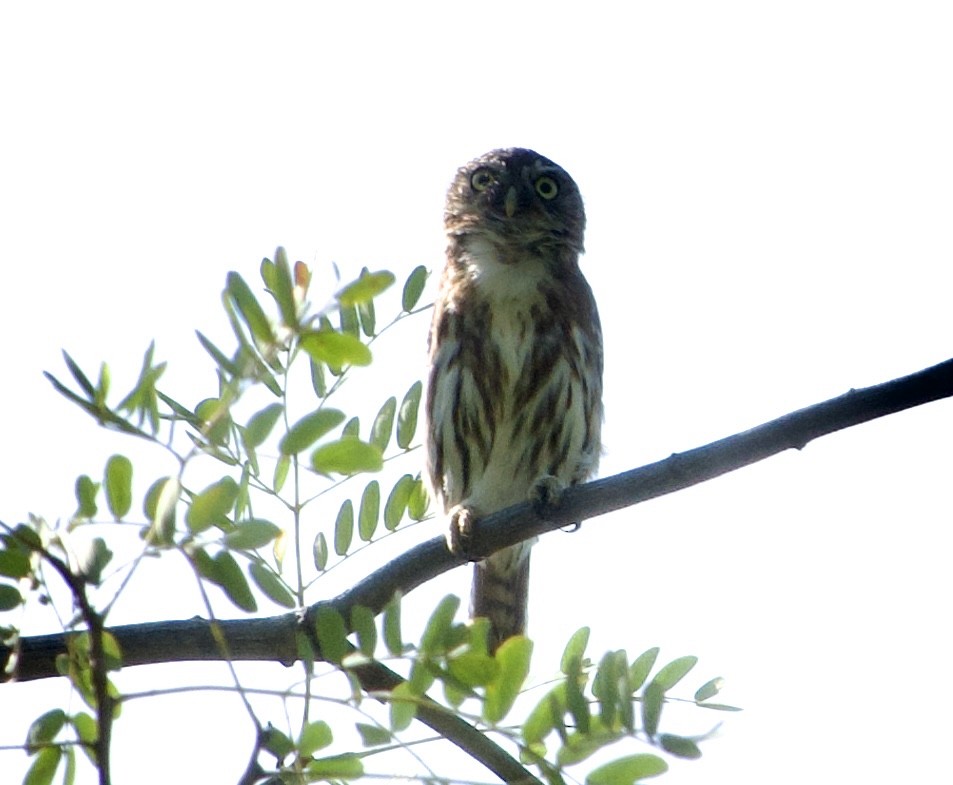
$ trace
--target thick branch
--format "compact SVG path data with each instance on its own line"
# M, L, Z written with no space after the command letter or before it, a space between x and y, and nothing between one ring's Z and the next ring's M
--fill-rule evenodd
M791 448L800 449L815 438L926 403L953 396L953 359L941 364L883 384L857 390L783 416L752 429L630 471L567 489L558 505L541 513L528 503L516 505L477 522L470 553L476 559L531 537L695 485ZM404 594L464 562L449 552L442 535L412 548L334 599L312 605L306 617L312 618L318 607L331 605L349 620L351 608L359 604L379 613L398 590ZM125 666L176 661L222 659L207 620L193 619L121 626L110 629L120 645ZM217 622L228 643L228 650L233 660L265 660L290 664L299 656L295 635L301 620L296 613L274 617ZM21 681L56 676L55 655L65 652L65 634L21 638L15 678ZM12 651L0 645L0 664L6 666Z
M469 553L476 559L528 538L695 485L791 448L799 449L820 436L953 395L953 359L920 372L875 386L851 391L839 397L802 409L747 431L630 471L566 490L557 507L541 511L524 502L478 521ZM436 537L403 554L334 599L311 606L303 619L306 631L318 608L331 605L349 620L351 609L359 604L379 613L398 590L404 594L464 561L450 554L442 537ZM121 647L124 666L188 660L219 660L222 656L211 631L213 623L202 619L119 626L110 630ZM295 637L302 628L302 617L294 613L263 619L246 619L217 622L233 660L268 660L290 664L299 656ZM55 656L65 651L66 634L27 637L19 640L15 676L20 681L56 676ZM446 727L458 719L426 706L420 718L452 740L466 729ZM375 666L362 675L362 684L371 691L399 677ZM0 662L4 675L12 651L0 645ZM511 776L525 770L511 770Z
M887 383L850 391L846 394L782 416L752 429L633 470L567 489L556 507L540 512L528 503L515 505L478 521L469 554L478 559L522 540L684 489L764 459L791 448L800 449L818 437L953 395L953 359ZM439 536L399 556L381 570L375 571L333 601L339 609L362 605L379 612L396 590L406 593L461 563L449 553Z

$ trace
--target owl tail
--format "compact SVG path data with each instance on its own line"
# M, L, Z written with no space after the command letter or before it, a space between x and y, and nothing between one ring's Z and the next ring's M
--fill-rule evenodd
M524 543L503 550L474 565L474 572L471 599L471 618L484 617L490 621L489 649L492 653L504 641L510 637L524 633L526 628L530 555L530 547Z

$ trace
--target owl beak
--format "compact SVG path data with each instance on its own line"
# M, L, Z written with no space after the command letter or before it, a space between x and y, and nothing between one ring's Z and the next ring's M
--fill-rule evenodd
M512 218L516 211L518 202L518 197L516 188L512 185L506 193L504 201L504 208L507 218Z

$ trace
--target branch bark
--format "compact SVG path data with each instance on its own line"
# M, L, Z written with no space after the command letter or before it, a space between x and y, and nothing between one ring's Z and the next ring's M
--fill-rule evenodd
M782 416L752 429L630 471L567 489L557 505L543 511L523 502L477 522L469 555L476 560L517 542L581 521L687 488L793 448L800 449L818 437L953 395L953 359L913 374L878 385L850 391L846 394ZM291 613L269 618L216 621L196 619L129 625L109 629L121 647L125 666L177 661L223 659L213 634L213 623L222 631L232 660L266 660L292 664L298 656L296 637L302 630L310 635L317 610L330 605L349 620L351 609L359 604L379 613L398 590L402 595L466 561L449 553L442 535L412 548L337 597L311 605L305 614ZM57 676L55 657L66 650L67 633L21 638L16 648L17 663L12 676L6 670L14 651L0 644L1 679L31 680ZM369 691L390 683L397 674L373 669L365 673L361 681ZM467 733L466 729L446 727L447 716L436 708L438 725L427 723L452 740L452 734ZM518 769L510 769L510 777L526 771L510 758Z
M818 437L953 395L953 359L881 385L850 391L846 394L782 416L752 429L636 469L565 490L558 505L542 511L525 502L485 517L476 526L469 555L476 560L519 541L693 486L790 449L800 449ZM466 561L450 553L440 535L405 552L335 598L311 605L303 618L295 612L267 618L217 621L233 660L266 660L292 664L297 658L296 634L303 622L307 630L319 608L332 606L347 620L357 604L379 613L398 591L404 594ZM110 629L122 649L124 666L178 661L217 660L223 658L212 634L212 621L195 619L118 626ZM11 677L6 668L14 651L0 644L1 679L31 680L57 676L55 655L65 652L66 633L21 638L16 651L18 661Z

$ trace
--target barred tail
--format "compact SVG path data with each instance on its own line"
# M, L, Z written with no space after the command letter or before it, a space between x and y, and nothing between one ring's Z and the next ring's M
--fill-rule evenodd
M530 555L530 547L525 543L501 551L474 565L471 601L471 618L486 617L490 622L489 646L491 653L504 641L510 637L524 633L526 628Z

